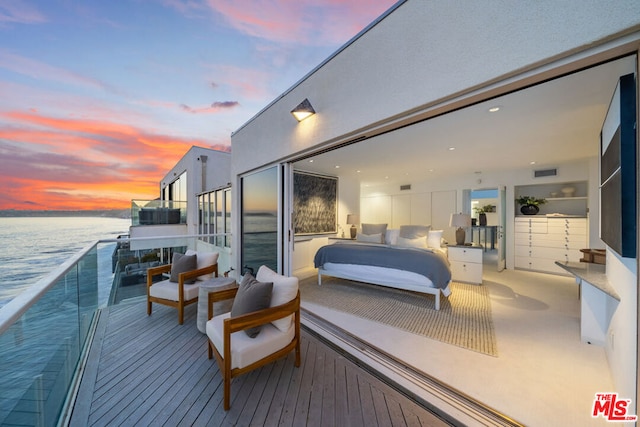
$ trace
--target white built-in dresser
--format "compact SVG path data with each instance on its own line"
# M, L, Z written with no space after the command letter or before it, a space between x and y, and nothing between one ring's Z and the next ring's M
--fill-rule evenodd
M579 262L582 255L579 249L588 247L588 221L586 217L559 216L548 217L544 216L517 216L515 220L515 268L554 273L566 274L566 271L556 265L555 261L568 262Z

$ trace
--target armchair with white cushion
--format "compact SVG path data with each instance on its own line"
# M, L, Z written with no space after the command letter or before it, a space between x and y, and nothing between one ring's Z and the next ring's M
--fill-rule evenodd
M190 304L197 303L200 284L205 281L218 276L218 253L187 250L185 255L174 253L172 264L147 269L147 314L152 315L152 303L157 303L173 307L178 309L178 324L184 324L184 308ZM153 276L165 273L171 273L170 278L154 283Z
M255 278L248 274L244 276L238 288L209 294L209 314L214 316L206 323L206 333L208 337L208 358L215 356L224 381L224 410L230 409L230 390L232 378L263 366L288 355L291 351L295 350L294 366L300 367L300 296L297 278L280 275L265 266L261 266ZM215 301L235 298L231 312L215 315L212 308Z

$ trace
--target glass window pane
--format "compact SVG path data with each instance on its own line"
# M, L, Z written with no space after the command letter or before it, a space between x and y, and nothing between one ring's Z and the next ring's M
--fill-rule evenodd
M225 195L225 206L224 210L225 216L225 221L224 232L228 234L232 233L231 222L231 208L232 198L231 200L232 193L230 189L224 191ZM225 237L225 246L230 248L231 244L231 236L227 235Z
M220 191L216 191L216 233L221 234L219 233L224 233L224 198L223 200L224 193L221 189ZM224 236L216 236L216 245L220 246L224 245Z
M278 265L277 254L277 230L277 209L278 203L277 180L277 166L242 178L242 231L241 256L243 273L246 267L250 268L255 274L261 265L265 265L277 272Z

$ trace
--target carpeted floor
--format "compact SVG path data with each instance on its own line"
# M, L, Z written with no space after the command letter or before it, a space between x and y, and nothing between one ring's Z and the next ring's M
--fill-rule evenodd
M434 296L324 276L322 286L318 286L316 276L300 281L302 301L316 304L388 325L430 338L488 355L497 356L497 343L492 319L489 293L486 287L455 282L451 284L452 293L448 298L442 297L440 311L435 311L435 301Z

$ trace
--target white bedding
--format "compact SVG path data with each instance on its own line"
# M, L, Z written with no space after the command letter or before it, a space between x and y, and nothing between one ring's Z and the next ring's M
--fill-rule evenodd
M404 270L374 266L353 264L334 263L328 262L318 269L318 284L322 285L322 274L340 278L389 287L434 295L435 297L435 309L440 310L440 295L447 297L452 293L448 284L444 289L435 288L432 281L428 278L420 274Z
M351 280L422 293L430 294L435 296L435 307L437 311L440 306L440 295L447 297L452 293L448 283L445 288L436 288L430 278L416 272L399 269L369 265L337 263L325 261L318 271L318 284L322 285L322 274L326 275ZM427 237L400 240L400 229L387 229L385 233L385 245L404 249L415 247L442 253L447 262L447 248L442 244L442 230L430 230ZM376 246L380 245L380 234L366 235L359 234L357 240L349 243L355 245L368 245ZM376 243L368 243L364 237L375 238Z
M426 292L427 287L435 291L432 281L428 278L420 274L403 270L372 266L351 264L331 263L326 263L321 270L328 275L359 281L393 287L420 292ZM449 286L441 290L445 296L449 296L451 292Z

